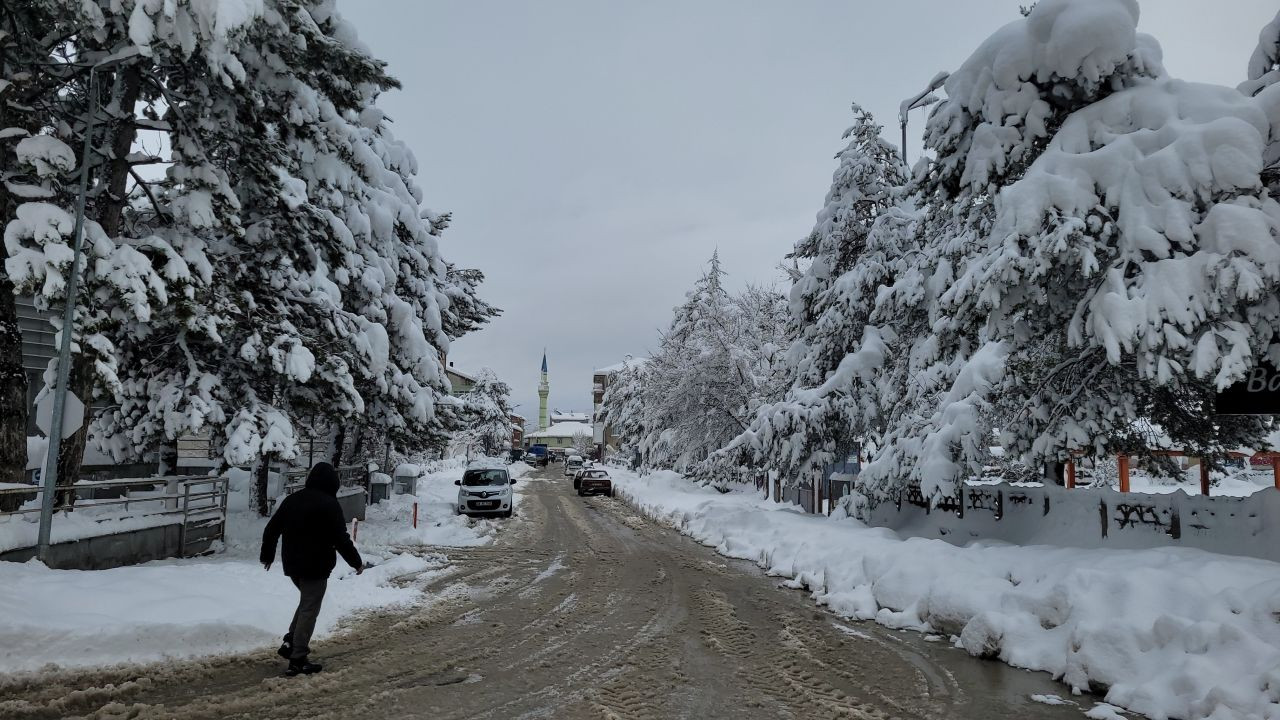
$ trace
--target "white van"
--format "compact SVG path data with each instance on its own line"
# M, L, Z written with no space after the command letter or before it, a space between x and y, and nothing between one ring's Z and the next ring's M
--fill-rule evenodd
M563 474L568 477L572 477L577 471L583 469L583 459L580 455L570 455L566 460Z
M504 467L473 467L466 470L461 480L456 480L454 484L459 486L456 510L457 515L499 515L503 517L510 517L514 508L513 489L515 482Z

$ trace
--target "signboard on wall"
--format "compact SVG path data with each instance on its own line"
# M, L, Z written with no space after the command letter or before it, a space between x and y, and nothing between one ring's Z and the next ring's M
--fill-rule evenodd
M1280 370L1270 363L1263 360L1244 379L1220 391L1216 396L1215 409L1216 414L1225 415L1280 415Z

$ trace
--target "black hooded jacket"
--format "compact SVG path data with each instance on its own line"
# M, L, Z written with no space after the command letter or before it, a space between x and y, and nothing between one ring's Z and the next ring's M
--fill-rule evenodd
M285 498L265 528L260 559L262 563L268 564L274 561L277 542L283 534L282 560L285 574L292 578L313 580L328 578L336 563L336 550L351 567L359 569L364 564L347 532L344 516L336 496L339 486L339 477L333 466L323 462L317 464L311 469L304 488Z

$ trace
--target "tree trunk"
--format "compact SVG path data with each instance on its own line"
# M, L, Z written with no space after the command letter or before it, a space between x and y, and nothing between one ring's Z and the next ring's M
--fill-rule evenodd
M272 456L268 454L261 457L255 471L254 498L258 514L263 517L267 517L270 513L270 499L268 495L270 465Z
M6 274L0 271L0 483L23 483L27 461L28 385L22 362L21 337L17 323L14 289ZM12 511L22 503L22 497L16 496L0 496L0 511ZM5 204L0 200L0 209Z
M330 451L331 449L331 457L330 462L335 468L340 466L343 458L343 452L346 439L346 431L345 424L338 423L332 437Z
M82 361L83 355L72 356L71 372L68 381L68 389L84 403L84 414L81 427L68 438L63 439L59 447L57 482L57 487L72 487L80 478L80 473L87 442L88 425L92 417L91 403L94 384L94 377L86 362ZM61 507L74 504L76 497L74 491L59 492L55 500L55 506Z
M29 412L28 403L28 381L23 365L21 337L17 319L14 287L0 261L0 482L19 483L24 482L27 459L26 441ZM10 105L11 95L0 90L0 128L30 125L30 119L22 116ZM13 216L20 199L6 190L0 192L0 234ZM16 159L12 149L18 137L0 141L0 175L7 175ZM19 496L0 497L0 511L14 510L23 501ZM0 42L0 67L10 62L12 49L9 43ZM22 85L15 83L8 86L11 93ZM0 250L0 260L8 254Z
M358 425L354 429L354 436L353 447L350 461L355 464L364 466L368 464L363 462L362 454L364 449L364 442L366 433L362 427Z
M107 126L107 136L112 159L107 162L103 179L104 187L93 203L92 212L107 237L116 238L121 232L130 166L128 155L136 136L136 130L131 122L117 123ZM74 485L79 479L90 424L93 418L94 378L92 351L81 343L81 353L72 356L69 387L83 403L85 409L81 427L60 446L58 462L58 486ZM118 94L99 106L133 109L137 102L140 86L140 71L137 66L131 65L121 70ZM92 272L87 252L86 241L82 239L81 248L86 277ZM65 501L74 502L74 493L67 493L68 498L59 497L59 506ZM88 314L77 309L77 315L81 323ZM90 294L84 292L86 310L88 310ZM112 86L104 79L102 87L108 88ZM81 158L81 162L87 162L88 158Z
M1065 475L1066 465L1064 462L1050 461L1045 463L1046 484L1051 483L1061 486L1065 486Z

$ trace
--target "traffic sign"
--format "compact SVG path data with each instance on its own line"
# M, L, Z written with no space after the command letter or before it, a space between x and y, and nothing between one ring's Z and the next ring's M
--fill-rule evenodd
M68 390L66 396L63 419L61 439L66 439L80 429L83 424L85 406L77 396ZM46 391L37 403L35 417L37 427L47 436L51 435L50 430L52 422L52 417L55 393L51 391Z

